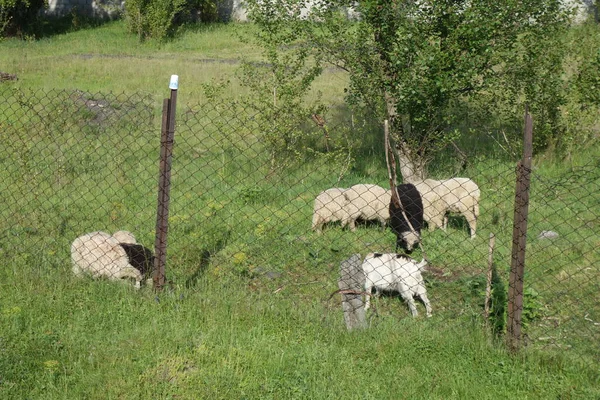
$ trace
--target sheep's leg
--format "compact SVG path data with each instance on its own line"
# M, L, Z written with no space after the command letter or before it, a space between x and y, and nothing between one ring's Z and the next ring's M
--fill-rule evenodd
M432 308L430 302L426 293L421 293L419 296L423 302L425 306L426 310L426 313L427 317L431 317L432 315Z
M477 219L475 215L471 213L467 213L465 216L467 220L470 230L470 236L473 240L476 236L476 229Z
M443 218L441 224L441 228L442 230L446 231L448 224L449 218L447 213L443 215Z
M370 308L370 304L371 290L372 290L371 286L365 286L365 301L364 310L366 311Z
M401 296L407 303L411 313L413 317L414 317L418 316L418 313L414 299L411 292L408 290L404 290L400 289L399 291Z
M412 296L409 296L409 298L405 299L408 304L408 306L413 317L417 317L418 315L418 313L414 299L413 300Z
M386 227L386 223L387 223L386 219L382 218L379 219L379 220L381 224L382 230L383 231L385 232Z
M436 224L431 220L427 220L424 222L427 222L428 226L428 230L429 232L433 232L435 230L436 226Z
M349 223L350 231L355 232L356 230L356 220L352 218L352 219L349 220Z

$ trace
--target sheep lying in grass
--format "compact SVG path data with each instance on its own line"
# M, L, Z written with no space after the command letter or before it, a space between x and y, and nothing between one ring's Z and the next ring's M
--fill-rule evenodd
M150 276L155 261L151 251L143 246L136 243L135 237L130 233L125 231L118 231L113 235L100 231L83 235L75 239L71 246L72 270L77 277L88 273L95 278L104 276L112 280L131 279L135 280L135 287L139 288L143 279Z
M413 259L405 255L395 254L370 253L364 259L362 266L366 279L364 288L366 293L365 306L365 311L369 309L372 288L376 288L377 292L384 290L397 290L401 296L407 303L413 318L418 315L414 299L414 296L418 296L423 302L425 306L427 316L431 318L432 310L427 294L422 274L427 264L423 259L419 264Z
M402 210L391 198L389 203L390 227L392 231L396 236L396 252L401 246L408 253L412 252L413 248L420 242L424 211L423 207L424 205L418 190L413 184L401 184L396 187L405 215L403 215Z
M429 230L433 231L436 227L446 230L448 219L448 213L458 213L463 215L466 219L469 225L471 238L476 237L476 229L477 219L479 215L479 206L480 192L479 188L475 182L468 178L450 178L452 179L440 180L426 179L422 181L413 182L422 196L424 211L423 219L428 223Z
M348 201L344 194L346 189L342 188L331 188L322 192L315 198L314 205L312 223L312 230L321 233L323 225L326 223L340 221L343 229L349 222L350 218L347 207Z
M384 229L390 216L389 211L389 207L391 196L391 191L385 189L377 185L371 184L358 184L350 187L344 193L348 201L347 206L349 217L350 230L355 231L356 221L359 218L365 221L374 220L378 220Z

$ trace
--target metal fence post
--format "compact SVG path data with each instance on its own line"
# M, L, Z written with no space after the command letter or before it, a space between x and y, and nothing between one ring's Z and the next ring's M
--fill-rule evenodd
M154 288L160 290L165 285L165 271L168 225L169 204L170 196L170 184L172 153L174 139L175 123L176 104L178 84L178 76L172 74L169 87L171 89L170 98L163 101L163 109L161 133L161 143L159 173L158 198L155 245L155 260L153 280L153 284Z
M510 275L509 279L508 302L507 343L510 351L517 351L521 345L521 320L523 308L523 291L527 226L531 167L532 159L532 139L533 123L531 117L526 107L525 119L523 158L517 165L516 191L515 195L512 251Z

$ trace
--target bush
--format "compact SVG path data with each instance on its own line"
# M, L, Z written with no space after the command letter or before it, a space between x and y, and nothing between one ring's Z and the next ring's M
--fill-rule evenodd
M141 42L148 38L163 40L171 36L175 33L177 27L187 22L214 22L217 18L217 9L215 0L175 0L171 1L157 0L131 0L126 2L125 7L125 16L129 31L137 34Z
M38 21L39 12L46 7L46 0L0 0L0 37L29 34L34 31Z
M175 18L178 13L185 9L187 3L186 0L175 0L171 1L157 0L131 0L126 2L125 9L125 16L129 31L137 34L140 41L150 38L162 40L173 34L175 29Z

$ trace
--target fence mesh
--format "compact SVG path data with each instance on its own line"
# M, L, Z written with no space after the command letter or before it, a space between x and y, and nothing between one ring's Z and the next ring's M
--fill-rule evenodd
M323 130L323 124L303 127L310 134L300 139L291 126L287 134L265 124L257 115L235 102L213 102L179 105L172 162L169 231L166 274L171 286L186 291L205 290L205 282L242 281L250 295L281 295L299 304L309 302L323 308L324 313L340 312L338 290L341 263L356 253L355 265L371 252L374 260L402 275L404 270L417 269L424 254L417 247L410 256L415 260L396 256L396 235L380 223L389 221L390 192L376 193L374 187L389 188L383 145L379 137L349 121ZM100 276L116 273L107 266L132 257L115 231L125 230L134 233L136 242L151 249L155 233L161 115L160 102L147 95L48 90L32 92L22 89L2 88L0 111L0 158L4 167L0 176L1 232L0 252L8 265L25 265L40 275L57 274L73 280L71 246L77 237L96 231L107 232L80 240L81 268ZM599 271L600 221L600 161L559 169L534 167L532 172L523 313L524 333L527 345L567 349L588 362L598 362L600 334ZM429 261L421 276L406 272L412 281L383 279L393 289L426 290L434 317L447 324L467 315L479 320L484 309L490 233L495 236L493 285L490 316L491 329L501 332L505 327L504 317L511 253L516 161L505 153L495 153L489 149L467 155L474 161L460 174L475 181L480 193L476 235L472 238L465 214L474 211L467 201L475 192L463 183L445 191L458 198L440 214L430 212L445 186L435 189L436 197L420 187L426 216L420 239ZM404 318L412 315L403 300L394 295L371 300L370 324L382 318ZM313 227L315 200L324 189L342 188L332 207L323 207L332 216L319 233ZM369 184L369 200L347 213L348 189L357 184ZM438 181L453 177L446 172L459 161L450 156L439 159L439 168L430 171ZM143 284L142 276L132 272L111 276L118 279L131 278ZM427 313L419 301L414 308L421 316ZM98 249L103 259L86 260ZM146 263L147 254L142 251L137 267ZM402 267L389 267L399 260ZM350 227L356 217L356 230Z

